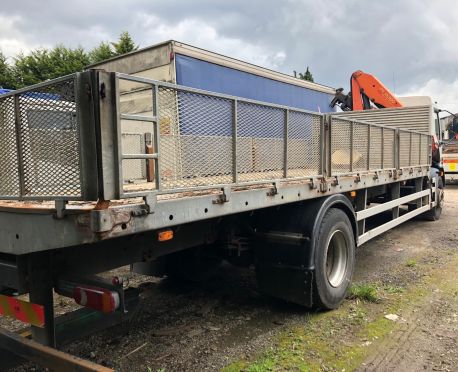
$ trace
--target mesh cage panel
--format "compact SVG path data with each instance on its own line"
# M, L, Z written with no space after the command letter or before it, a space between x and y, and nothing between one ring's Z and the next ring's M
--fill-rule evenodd
M395 148L395 130L384 128L383 131L383 168L395 168L395 154L394 156Z
M123 178L125 182L133 182L136 180L146 180L146 160L142 159L124 159L123 162ZM141 133L122 133L122 148L124 154L145 154L145 136Z
M160 153L160 172L163 189L170 189L230 183L232 179L232 106L231 100L185 91L180 91L160 86L158 99L159 103Z
M20 119L20 136L24 174L24 194L28 196L64 195L73 196L80 196L81 192L80 178L79 129L76 111L75 92L75 78L50 85L19 95Z
M285 110L278 108L244 102L238 102L237 119L238 126L237 133L237 166L240 181L255 181L259 180L279 178L283 176L284 140Z
M368 161L367 157L368 151L368 125L362 124L354 123L353 130L353 171L362 171L368 169Z
M336 174L347 173L351 171L350 163L351 131L351 124L349 121L333 118L331 126L331 163L331 174Z
M287 155L288 171L288 177L301 177L313 175L318 175L320 172L320 164L321 158L320 154L321 128L321 117L313 114L295 111L290 111L288 121L288 151Z
M4 198L9 196L13 197L42 198L51 197L55 199L64 198L77 199L81 197L79 126L77 115L75 94L76 76L46 85L8 97L0 98L0 165L3 172L0 184L0 195ZM15 121L19 130L17 134Z
M410 132L400 131L399 134L399 157L400 167L408 167L410 164Z
M377 170L383 168L382 163L382 127L371 126L370 129L370 170Z
M0 197L20 197L17 147L15 123L15 116L14 97L6 97L4 98L0 98L0 169L2 170L2 174L0 178Z

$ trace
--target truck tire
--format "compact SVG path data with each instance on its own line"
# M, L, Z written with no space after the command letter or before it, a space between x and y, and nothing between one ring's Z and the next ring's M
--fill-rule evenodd
M213 254L212 249L213 247L202 246L181 251L167 256L166 259L166 263L165 274L170 278L174 280L190 282L201 282L209 279L216 273L222 262L221 258Z
M352 226L348 217L342 210L335 208L331 208L326 213L322 220L318 231L316 248L314 260L315 267L314 278L314 303L318 307L324 309L336 309L341 303L345 297L353 275L355 259L355 241L353 233Z
M439 200L439 204L437 205L432 209L426 212L422 215L425 220L432 221L436 221L440 219L444 203L444 185L443 181L441 177L438 177Z

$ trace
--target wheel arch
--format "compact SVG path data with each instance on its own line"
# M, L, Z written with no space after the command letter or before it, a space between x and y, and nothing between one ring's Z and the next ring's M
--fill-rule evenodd
M314 306L315 260L319 243L318 238L322 222L328 211L332 209L339 209L348 217L351 224L351 228L355 238L358 234L355 212L349 197L343 194L336 194L328 196L259 211L254 215L255 247L255 262L258 287L262 293L308 307Z
M355 240L357 243L358 232L357 228L356 215L350 199L345 194L336 194L301 202L288 204L281 207L271 208L264 210L258 212L255 224L257 231L270 231L301 234L307 237L307 241L303 243L303 248L297 248L302 251L300 260L297 264L309 269L314 269L314 254L317 242L317 234L321 223L327 211L331 208L336 208L341 210L347 215L350 220ZM285 256L285 252L292 249L290 244L276 241L272 253L276 258L272 260L286 260ZM290 255L289 263L292 264L296 261ZM263 247L261 252L265 251L264 243L266 239L262 239L262 243Z
M322 202L316 205L316 217L313 226L311 237L311 253L310 262L313 262L315 253L318 236L313 233L318 231L321 223L326 213L329 209L334 208L342 210L347 216L351 224L354 236L355 244L358 245L358 227L357 223L355 210L348 197L342 194L335 194L330 196L323 199Z

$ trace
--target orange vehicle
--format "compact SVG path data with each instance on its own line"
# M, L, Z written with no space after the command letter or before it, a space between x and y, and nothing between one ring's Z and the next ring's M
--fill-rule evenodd
M343 111L357 111L375 108L388 108L403 107L402 103L374 76L359 70L352 74L350 81L351 91L348 95L344 95L343 88L336 89L336 94L329 107L334 107L338 104Z

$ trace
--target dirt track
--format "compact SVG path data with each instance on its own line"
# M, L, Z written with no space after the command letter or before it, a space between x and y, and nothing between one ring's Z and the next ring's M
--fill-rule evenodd
M144 288L143 302L129 321L69 346L66 351L122 371L194 371L227 369L232 371L243 370L352 370L433 370L450 371L458 369L458 318L458 186L449 186L446 191L446 206L440 222L410 221L362 246L357 252L357 265L354 282L367 284L377 289L378 300L374 303L353 299L347 299L340 310L318 314L262 296L257 292L253 271L224 266L211 282L195 286L176 285L168 281L137 277L131 280ZM384 316L390 312L400 317L395 321L387 320ZM36 370L31 366L25 366L17 370Z

